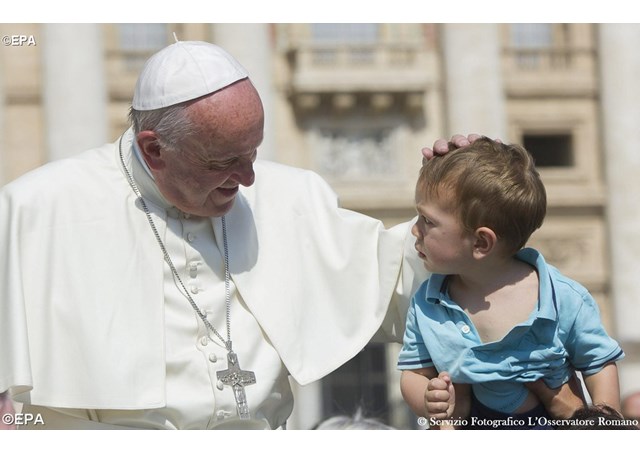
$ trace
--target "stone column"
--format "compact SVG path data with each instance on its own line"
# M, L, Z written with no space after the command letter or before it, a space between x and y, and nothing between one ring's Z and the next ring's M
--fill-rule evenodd
M43 98L46 141L49 161L73 155L85 150L104 144L108 138L107 89L105 81L104 60L105 56L101 28L101 24L43 24Z
M6 126L5 119L6 99L4 85L4 79L3 68L0 67L0 188L7 182L8 177L5 163L7 159L6 152Z
M640 39L640 25L632 24L598 24L601 86L604 163L608 193L607 212L611 261L610 271L615 322L614 336L621 342L628 357L620 363L622 394L640 390L640 293L640 190L640 143L637 139L640 128L640 53L637 49Z
M259 148L258 157L262 159L276 160L275 139L275 124L274 91L272 59L272 45L269 24L252 23L248 24L234 24L224 23L213 25L213 43L225 49L237 59L248 71L250 78L260 95L265 113L265 133L263 143Z
M502 67L500 54L501 48L498 24L443 24L443 41L445 92L449 134L461 133L465 135L469 133L478 133L493 138L507 139L507 128L505 108L505 97L501 72Z

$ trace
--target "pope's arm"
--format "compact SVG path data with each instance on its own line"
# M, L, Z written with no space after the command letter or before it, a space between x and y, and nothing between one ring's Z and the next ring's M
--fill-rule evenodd
M13 330L15 321L14 311L6 298L8 296L9 288L7 277L7 269L3 269L13 250L6 250L11 247L7 240L11 234L10 205L4 193L0 193L0 213L3 224L2 238L6 239L2 241L2 254L4 258L0 264L2 275L0 275L0 280L3 290L0 294L0 327L2 332L0 341L6 348L13 343L10 336ZM0 362L0 430L15 429L14 419L15 411L9 388L14 386L16 383L14 376L13 356L11 348L3 350L0 344L0 349L3 358Z
M386 315L379 330L373 338L373 342L391 342L402 343L408 309L411 298L420 285L430 276L419 258L415 249L415 239L411 233L411 229L416 220L415 219L390 228L390 232L402 236L403 240L402 262L396 287L391 299Z
M9 427L13 424L4 424L5 420L13 419L14 409L12 397L31 388L31 373L28 350L28 339L26 325L23 287L18 277L22 270L21 262L18 258L19 254L18 238L20 217L16 212L14 199L7 185L0 193L0 416L6 417L0 420L0 429Z

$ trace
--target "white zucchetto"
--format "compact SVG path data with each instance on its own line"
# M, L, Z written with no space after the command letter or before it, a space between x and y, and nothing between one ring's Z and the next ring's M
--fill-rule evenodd
M249 76L237 60L220 47L209 43L198 41L179 41L155 53L146 63L139 76L135 90L132 104L133 108L140 111L155 110L198 98L212 93L230 85Z

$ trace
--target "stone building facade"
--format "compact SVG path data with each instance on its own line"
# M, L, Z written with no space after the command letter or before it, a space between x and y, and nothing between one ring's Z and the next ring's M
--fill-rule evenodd
M413 190L420 164L420 148L455 133L477 132L524 144L534 155L548 191L549 207L546 222L530 242L542 251L550 262L586 286L598 300L607 330L621 342L628 357L619 365L623 395L640 389L640 282L636 275L640 267L640 146L636 139L640 121L640 54L635 50L640 40L640 26L617 24L245 24L0 24L0 35L9 38L0 49L0 185L40 165L116 139L127 127L127 113L137 74L148 55L176 39L209 41L223 46L238 58L249 71L263 99L267 116L265 140L259 151L260 157L317 171L331 183L344 206L380 218L389 226L413 217ZM401 398L395 362L398 346L372 345L351 362L319 383L297 389L296 410L290 426L308 429L322 418L360 406L398 428L416 426Z

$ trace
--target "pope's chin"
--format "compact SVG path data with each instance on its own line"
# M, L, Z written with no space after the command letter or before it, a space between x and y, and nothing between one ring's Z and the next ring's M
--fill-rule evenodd
M207 205L203 206L203 212L198 215L209 217L220 217L226 215L231 210L236 199L238 188L233 189L216 189L212 195L209 207Z

